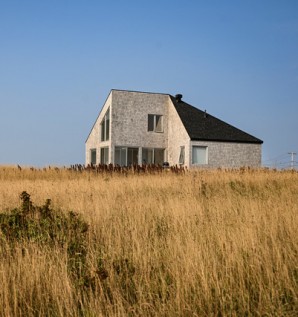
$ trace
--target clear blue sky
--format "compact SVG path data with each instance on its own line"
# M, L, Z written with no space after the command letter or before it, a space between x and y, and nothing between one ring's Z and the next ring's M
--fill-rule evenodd
M31 1L0 0L0 164L17 164L34 166L65 165L84 162L84 143L95 120L111 88L168 93L173 94L182 93L185 101L263 140L263 164L290 160L289 151L298 151L298 0L202 1L198 0L104 1L55 0Z

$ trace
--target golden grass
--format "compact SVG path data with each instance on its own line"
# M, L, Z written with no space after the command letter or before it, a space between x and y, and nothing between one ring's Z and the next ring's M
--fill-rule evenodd
M265 170L219 171L195 171L180 175L165 173L154 175L129 175L81 173L60 169L35 170L0 167L0 212L20 206L19 193L27 190L35 204L42 204L49 197L54 208L66 211L72 210L80 213L89 224L87 262L94 275L95 289L77 288L67 273L67 254L63 250L43 248L33 243L19 244L14 254L10 254L3 243L0 249L0 316L254 316L298 316L298 257L298 173L289 171L282 172ZM105 268L109 277L103 280L97 274L99 268Z

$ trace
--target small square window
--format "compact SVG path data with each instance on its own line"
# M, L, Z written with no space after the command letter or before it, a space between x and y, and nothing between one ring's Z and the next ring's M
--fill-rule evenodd
M201 165L208 164L207 153L207 147L205 146L193 146L192 149L192 164Z
M149 114L148 117L148 131L155 132L163 132L163 116L161 115L157 115Z

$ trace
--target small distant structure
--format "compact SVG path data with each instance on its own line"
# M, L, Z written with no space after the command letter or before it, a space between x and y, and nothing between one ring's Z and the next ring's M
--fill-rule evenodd
M291 161L290 165L292 170L294 170L294 166L296 162L295 161L295 156L298 154L295 152L289 152L288 154L292 155L291 156Z
M160 93L153 93L112 89L109 94L85 142L86 149L85 164L110 164L122 166L154 164L163 165L166 161L170 165L184 166L189 168L200 167L216 167L234 168L247 166L252 167L259 167L261 163L261 154L263 141L207 113L183 101L182 94L171 95Z

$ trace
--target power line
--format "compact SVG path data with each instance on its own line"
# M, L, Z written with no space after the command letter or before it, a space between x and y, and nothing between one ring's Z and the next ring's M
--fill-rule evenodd
M297 154L297 153L293 151L291 152L285 153L274 158L263 161L264 166L280 169L287 169L289 168L293 170L298 168L298 161L294 159ZM291 155L290 160L290 162L288 158L289 158L288 155Z
M286 153L285 153L283 154L282 154L274 158L270 158L264 161L265 162L277 162L283 159L287 159L288 157Z

